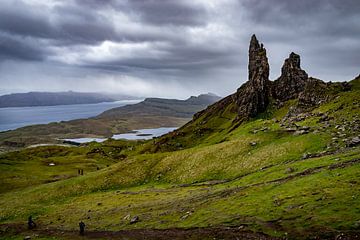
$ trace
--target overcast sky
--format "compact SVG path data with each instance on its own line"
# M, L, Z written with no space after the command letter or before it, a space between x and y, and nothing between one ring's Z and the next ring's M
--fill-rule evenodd
M270 76L272 80L279 76L281 65L291 51L300 54L303 68L311 76L328 81L342 81L352 79L360 73L360 0L354 0L206 0L31 0L0 0L0 93L35 91L59 91L68 90L92 92L106 92L121 93L140 96L151 96L183 98L200 93L211 92L224 96L233 92L247 79L247 71L248 45L251 36L254 32L267 49L270 65Z

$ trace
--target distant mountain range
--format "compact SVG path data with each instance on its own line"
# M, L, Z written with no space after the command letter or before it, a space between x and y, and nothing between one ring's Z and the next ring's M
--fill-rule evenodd
M209 105L221 99L220 97L211 93L206 94L202 94L198 96L192 96L185 100L172 99L154 98L148 98L141 102L133 105L129 105L121 107L114 108L106 111L98 116L97 118L109 118L114 119L132 116L147 116L155 114L161 116L167 116L183 118L191 118L195 112L204 109Z
M67 92L36 92L20 93L16 93L0 96L0 108L7 107L19 107L42 106L67 105L76 104L87 104L105 102L111 102L121 100L135 99L135 97L128 96L124 95L114 95L98 93L93 93L77 92L69 91Z

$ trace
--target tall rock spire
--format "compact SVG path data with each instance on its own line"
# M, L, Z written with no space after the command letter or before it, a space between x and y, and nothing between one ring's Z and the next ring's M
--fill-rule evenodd
M289 56L285 61L282 67L281 71L281 75L278 79L274 81L274 87L273 85L272 95L277 99L283 101L298 97L298 94L304 90L308 77L307 73L301 69L300 62L300 56L292 51Z
M266 49L262 46L264 45L259 43L255 35L254 34L251 38L249 49L248 79L248 81L242 87L238 89L236 102L238 107L238 111L239 119L245 119L256 116L258 113L263 112L266 108L269 102L270 89L269 72L269 67L268 60L266 54Z
M263 44L259 44L259 43L255 35L252 35L249 48L249 53L248 74L248 80L251 81L255 80L262 81L267 81L269 77L269 67L268 60L266 54L266 50L263 46Z

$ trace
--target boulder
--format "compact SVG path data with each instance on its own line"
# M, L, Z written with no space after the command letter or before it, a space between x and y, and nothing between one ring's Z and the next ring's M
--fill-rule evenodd
M134 224L138 222L139 221L139 217L138 216L134 216L132 219L131 217L130 224Z
M352 138L352 139L348 141L347 145L348 147L352 147L360 144L360 138L359 137L356 137Z

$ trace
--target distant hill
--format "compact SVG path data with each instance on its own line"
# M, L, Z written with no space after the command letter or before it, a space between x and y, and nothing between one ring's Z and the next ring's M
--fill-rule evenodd
M90 137L110 137L115 134L128 132L135 129L165 127L178 127L191 120L193 114L207 107L220 99L220 97L213 94L202 94L198 96L193 96L185 100L153 98L148 98L139 103L111 109L95 117L86 119L81 119L28 126L10 131L0 132L0 148L11 146L24 146L32 144L42 143L57 142L56 139L67 138Z
M203 109L217 101L221 99L220 97L210 93L206 94L202 94L198 96L192 96L185 100L170 99L154 98L148 98L141 102L137 104L120 107L111 109L106 111L98 116L97 118L113 118L113 119L126 116L132 116L151 115L168 116L184 118L191 118L193 114Z
M75 104L87 104L105 102L111 102L122 99L129 99L129 96L124 96L120 98L119 96L115 96L98 93L90 93L67 91L69 92L39 92L17 93L0 96L0 108L7 107L18 107L41 106L68 105Z

